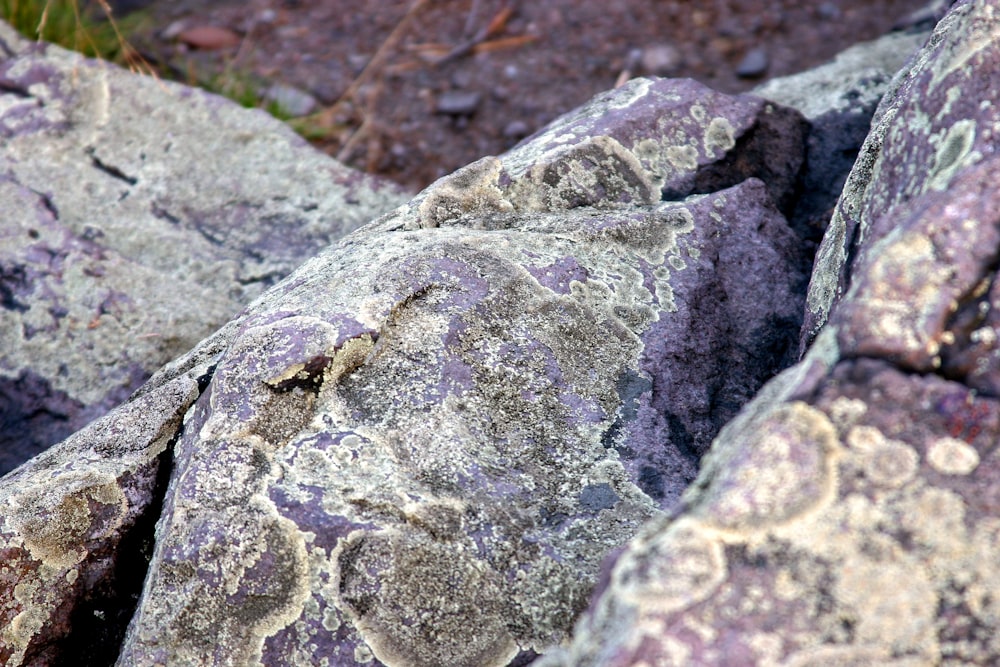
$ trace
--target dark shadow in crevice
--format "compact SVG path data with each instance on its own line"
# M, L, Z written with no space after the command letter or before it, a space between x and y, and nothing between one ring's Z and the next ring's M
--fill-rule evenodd
M70 617L70 634L61 640L55 650L56 655L61 656L64 664L72 664L81 667L109 667L116 663L129 624L138 604L155 545L155 527L160 516L173 470L173 445L183 431L179 430L169 447L156 460L157 471L152 491L152 501L131 527L127 529L118 543L111 546L106 556L114 561L111 571L90 591L78 601Z
M81 577L91 576L97 580L76 599L69 617L70 633L46 650L48 655L55 656L55 664L70 664L81 667L104 667L116 664L130 623L137 609L156 544L155 530L162 513L174 467L174 449L185 430L182 422L173 434L163 452L149 463L150 469L137 471L134 478L120 480L121 486L133 488L139 495L150 499L143 511L130 525L122 526L119 540L107 539L88 554L88 560L93 566L89 572L81 572ZM214 365L197 379L199 394L205 393L215 369ZM109 563L103 568L101 562Z

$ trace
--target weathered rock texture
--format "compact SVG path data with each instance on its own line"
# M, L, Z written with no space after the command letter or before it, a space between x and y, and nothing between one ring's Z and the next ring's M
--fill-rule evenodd
M121 655L122 665L157 663L292 664L501 665L528 658L564 637L587 597L602 558L677 497L693 476L698 451L781 359L796 321L798 242L773 204L767 186L732 153L748 131L788 149L803 127L800 117L759 100L719 96L692 82L641 80L595 102L501 159L486 158L433 185L410 205L349 237L309 263L251 307L238 323L207 389L187 417L144 591ZM645 137L663 136L655 108L668 104L691 123L686 133L648 156L633 152ZM792 184L799 161L791 149L762 171L778 184ZM725 188L706 196L688 196L702 177ZM659 159L677 144L689 158L677 165ZM661 202L666 183L681 201Z
M754 94L799 111L809 121L806 160L799 183L797 200L788 220L809 242L818 244L827 227L848 175L868 134L871 120L877 106L893 78L911 55L927 41L933 27L922 22L908 30L890 33L877 40L856 45L844 51L828 64L797 74L771 80L755 89Z
M833 92L805 115L759 98L722 96L689 81L639 80L596 99L499 158L486 158L436 183L407 204L326 248L188 353L163 368L119 408L4 478L0 488L0 663L54 665L71 655L91 664L519 665L621 667L632 665L990 664L1000 661L1000 462L995 445L1000 434L1000 287L1000 195L992 177L1000 118L1000 1L958 3L892 82L844 76L858 96ZM819 252L801 341L803 239L787 223L822 208L801 196L804 183L841 172L843 161L821 159L815 139L868 113L881 90L887 90ZM806 355L740 408L802 344Z
M275 119L196 90L135 75L47 45L28 42L0 22L0 418L0 474L70 434L125 399L161 365L190 349L263 291L330 242L402 202L401 194L316 152Z
M984 665L1000 663L1000 460L996 446L1000 433L996 276L1000 255L1000 191L996 184L998 132L1000 128L1000 2L958 2L925 46L893 83L843 195L813 276L810 298L811 334L825 321L803 361L774 380L717 438L697 479L674 514L655 520L609 565L598 595L565 652L548 656L538 664L616 667L627 665Z
M565 637L587 600L603 557L678 499L715 433L796 348L804 288L802 245L776 206L789 206L804 151L805 122L798 113L756 98L721 96L691 81L637 80L568 116L503 157L484 159L434 184L405 207L355 232L306 263L188 355L164 368L120 408L4 479L0 546L9 555L0 566L0 656L9 664L52 664L84 642L72 617L80 611L131 614L114 577L142 563L150 516L160 515L149 572L120 653L119 664L521 665ZM98 649L117 653L119 638L109 633Z

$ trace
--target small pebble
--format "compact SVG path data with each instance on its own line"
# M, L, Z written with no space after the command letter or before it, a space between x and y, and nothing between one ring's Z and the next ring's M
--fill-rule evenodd
M199 25L183 31L177 35L177 40L196 49L207 50L217 50L239 46L242 40L239 34L229 29L210 25Z
M820 17L825 20L834 20L840 18L841 14L840 8L832 2L822 2L817 9Z
M451 84L457 88L465 88L469 87L473 79L473 75L471 71L467 70L458 70L451 77Z
M660 44L647 47L642 51L640 60L643 70L648 73L660 76L666 76L676 71L681 59L679 51L671 45L667 44Z
M370 60L370 55L357 53L352 53L347 55L346 60L352 71L357 74L364 70Z
M515 120L508 123L503 130L503 134L506 139L518 140L528 135L531 130L526 122L519 120Z
M176 39L187 27L187 20L180 19L172 22L165 27L159 34L160 38L169 41Z
M264 95L266 99L276 104L286 113L293 117L305 116L314 111L318 104L316 98L309 93L285 84L275 83L268 88Z
M436 113L458 116L468 116L473 114L479 105L481 95L477 92L453 91L448 91L441 94L437 99L435 110Z
M736 75L742 78L755 78L764 74L769 66L769 58L766 51L760 47L755 47L748 52L736 68Z

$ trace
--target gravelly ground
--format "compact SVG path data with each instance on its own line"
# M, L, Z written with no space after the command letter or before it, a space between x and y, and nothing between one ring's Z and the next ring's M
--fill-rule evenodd
M278 83L306 95L298 100L286 97L286 105L314 105L308 123L322 148L358 168L384 175L415 189L483 155L500 153L538 127L630 75L655 74L695 78L724 92L743 91L772 76L784 75L819 64L853 43L875 37L906 21L908 15L926 4L926 0L835 0L803 3L790 0L548 0L544 2L501 0L382 0L362 4L352 0L258 0L236 1L152 0L145 29L131 38L140 51L178 78L215 83L237 76L263 89ZM232 46L200 50L185 44L191 29L210 26L231 32Z

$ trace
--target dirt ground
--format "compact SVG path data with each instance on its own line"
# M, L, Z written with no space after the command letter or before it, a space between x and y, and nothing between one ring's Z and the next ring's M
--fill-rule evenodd
M414 190L484 155L501 153L555 117L629 77L650 74L694 78L725 92L743 92L769 77L785 75L822 63L850 44L873 38L909 21L928 0L838 0L806 2L787 0L556 0L383 0L361 3L354 0L139 0L149 14L143 28L129 38L137 50L169 77L242 92L250 103L276 99L320 148L359 169L383 175Z

